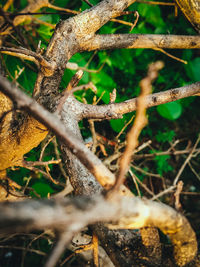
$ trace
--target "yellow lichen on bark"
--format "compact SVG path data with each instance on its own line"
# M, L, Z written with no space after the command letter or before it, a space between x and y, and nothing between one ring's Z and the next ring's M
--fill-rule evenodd
M191 1L185 0L175 0L183 13L184 13L185 16L198 31L199 33L200 31L200 0L189 0Z
M6 114L0 124L0 171L3 171L9 167L21 165L24 154L28 153L31 149L39 145L42 140L47 136L48 130L40 123L33 118L29 116L25 117L16 132L12 127L12 112L8 112L10 113ZM12 103L4 94L0 93L0 118L7 111L12 110Z

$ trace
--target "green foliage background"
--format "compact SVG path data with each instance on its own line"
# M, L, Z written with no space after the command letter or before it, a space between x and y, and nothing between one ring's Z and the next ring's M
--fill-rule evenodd
M95 73L85 72L80 84L84 84L92 81L98 89L96 96L101 98L100 104L109 103L109 94L116 87L117 94L116 103L138 96L140 91L139 84L140 80L145 77L149 63L161 60L166 64L153 86L153 92L158 92L182 86L199 80L200 74L200 50L174 50L166 51L188 62L186 65L169 57L162 53L151 49L123 49L118 50L91 52L86 52L74 55L70 61L76 63L81 67L85 67L92 56L93 57L87 68L97 70L104 64L102 71ZM140 138L141 143L151 139L153 144L140 153L152 154L166 151L175 140L181 140L178 150L184 149L189 141L194 143L199 132L199 97L191 97L185 99L155 107L148 110L149 125L142 131ZM134 34L138 33L165 34L197 34L179 11L178 17L175 17L173 7L135 3L127 10L138 11L140 16L137 25L130 33ZM22 186L28 185L27 194L36 197L45 197L49 194L59 192L63 187L54 184L39 173L35 173L23 168L8 171L8 176ZM45 50L53 33L52 28L32 21L31 25L26 23L17 27L20 35L7 37L7 42L14 45L20 45L35 51L40 40L42 46ZM166 184L170 184L173 180L188 154L177 157L173 155L158 155L136 162L144 171L158 174L166 179ZM29 62L23 62L19 59L4 54L2 61L11 80L15 75L15 71L24 68L22 73L17 80L19 84L28 94L32 92L37 75L36 66ZM97 132L110 140L114 140L117 135L134 114L126 114L122 119L107 121L95 124ZM197 193L200 192L200 182L190 168L186 167L181 177L184 182L186 191ZM56 24L61 19L66 19L70 16L66 14L60 14L56 11L48 8L43 8L40 12L53 12L53 14L34 16L48 23ZM53 4L59 6L82 11L89 8L85 1L55 0ZM129 27L109 21L98 33L129 33ZM162 188L161 183L158 179L148 177L144 174L132 168L134 173L149 186L154 185L155 193ZM191 217L193 210L197 211L192 203L200 204L196 197L183 195L183 205ZM81 102L84 96L88 103L92 103L95 94L90 90L77 92L76 96ZM50 165L51 176L64 184L64 179L57 165ZM75 72L66 68L60 87L60 91L64 89ZM9 10L16 13L27 5L27 0L15 1ZM92 137L86 120L79 124L84 138ZM34 161L39 159L40 146L28 153L26 160ZM53 144L49 144L45 152L44 160L49 160L55 157ZM49 239L42 239L34 244L46 251L51 245ZM36 258L32 257L25 260L24 266L29 266L29 259L35 264L40 261L40 257ZM198 174L200 170L199 158L194 158L193 163ZM133 15L123 16L124 20L132 22L136 19ZM124 142L126 133L131 126L130 124L120 137L120 141ZM93 5L98 4L98 0L90 0ZM164 201L171 203L172 199L165 197ZM133 192L137 193L134 185L130 183ZM108 147L107 152L111 154L113 150ZM7 1L0 1L2 6ZM193 220L195 226L197 221Z

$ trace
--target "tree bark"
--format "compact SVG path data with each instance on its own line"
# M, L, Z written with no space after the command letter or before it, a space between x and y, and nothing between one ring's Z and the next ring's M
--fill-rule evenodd
M142 36L126 35L126 39L123 35L113 36L115 35L100 36L94 34L99 29L109 20L116 17L135 0L107 0L101 2L93 8L65 21L60 22L56 28L47 50L44 55L44 61L39 62L40 69L34 90L34 96L37 101L53 113L56 110L60 97L58 90L66 64L73 54L86 50L116 48L120 48L124 47L129 48L142 47L141 40ZM93 158L97 166L90 161L89 152L84 149L84 144L78 124L78 121L86 115L89 106L85 106L84 115L80 114L84 111L79 109L81 105L74 106L75 101L70 95L64 105L61 114L61 119L67 131L74 133L74 135L67 138L63 141L61 133L61 148L66 170L67 170L76 195L85 195L89 196L98 195L103 191L103 187L97 182L96 177L105 188L110 180L110 184L114 183L114 175L101 165L102 169L98 167L98 161L95 157ZM155 239L153 246L156 245L157 252L152 257L152 246L145 246L148 240L144 240L143 247L141 244L141 236L132 231L126 230L110 230L100 223L91 227L99 238L102 245L109 255L116 266L158 266L161 262L161 249L159 246L159 240ZM15 138L14 142L10 147L13 152L17 151L18 155L14 154L10 157L16 161L8 163L2 158L1 166L2 173L8 165L19 165L24 154L39 143L47 134L46 128L40 123L46 123L45 117L38 122L30 116L25 116L20 131L19 139ZM175 245L175 257L179 265L183 266L188 259L187 255L188 243L191 242L190 253L191 258L193 257L197 247L192 242L195 238L192 231L185 232L188 242L185 241L184 235L177 231L177 224L175 228L170 224L173 220L162 225L158 218L163 230L167 228L166 234L169 234ZM96 108L95 114L92 118L96 117L107 118L116 117L132 110L136 109L136 100L131 100L123 104L112 104L108 107ZM142 43L144 47L155 48L182 48L182 43L184 37L178 39L182 41L177 42L177 37L173 37L168 39L157 35L157 39L152 36L146 36L146 43ZM2 105L3 106L2 114L12 108L12 103L1 93ZM187 38L187 47L199 48L198 38L194 37ZM7 117L8 121L3 126L5 131L9 131L13 117L8 112ZM160 95L149 99L149 107L162 101ZM176 90L169 93L171 99L175 100L180 91ZM186 219L182 219L181 229L181 233L183 229L184 225L191 230L189 224ZM70 138L75 142L77 140L81 150L77 150L75 146L71 145ZM5 132L3 132L1 143L6 144L7 141ZM193 94L199 93L199 84L195 84ZM150 236L146 235L147 239L151 239L154 234L152 230ZM102 115L100 108L108 109ZM2 147L1 155L6 149L5 144ZM23 101L18 106L25 109ZM23 151L20 151L18 144L23 147ZM29 137L34 135L34 138L30 142ZM153 218L149 224L154 226ZM79 151L82 157L77 158ZM33 102L28 103L34 108ZM171 227L174 231L170 233ZM180 256L180 250L183 257ZM178 235L178 244L176 244L177 240ZM59 132L57 128L58 137ZM85 161L83 158L85 154Z

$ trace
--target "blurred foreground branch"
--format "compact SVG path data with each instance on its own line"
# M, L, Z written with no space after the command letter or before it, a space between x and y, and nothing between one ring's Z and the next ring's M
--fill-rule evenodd
M171 208L162 203L158 203L148 200L144 200L134 197L123 197L119 196L114 200L108 201L100 196L92 197L81 196L83 197L69 198L58 200L51 199L49 200L28 200L21 202L8 202L0 203L0 233L14 233L24 231L29 231L35 229L42 230L40 229L51 228L60 232L78 232L87 225L99 222L113 222L107 226L113 229L137 229L142 227L151 226L158 227L161 231L169 236L174 246L174 256L176 261L179 266L183 266L195 257L197 250L197 244L195 234L186 218Z

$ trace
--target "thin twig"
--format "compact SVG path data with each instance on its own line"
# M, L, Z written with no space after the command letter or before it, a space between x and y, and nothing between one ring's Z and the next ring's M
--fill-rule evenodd
M57 185L61 185L62 184L54 179L53 178L49 173L47 173L44 171L38 168L36 168L32 166L31 166L24 161L22 165L21 163L21 167L27 168L28 169L36 173L40 172L38 173L40 173L45 177L55 184Z
M52 142L54 146L54 150L57 160L61 159L60 157L60 153L58 147L58 145L55 137L52 141ZM62 161L60 161L59 166L61 172L63 176L66 180L67 182L65 183L68 183L69 179L69 178L65 171L63 166Z
M127 143L124 154L123 154L121 159L120 162L120 166L119 173L117 176L116 182L113 188L113 192L119 189L121 184L123 184L125 177L125 175L128 170L134 149L136 148L138 144L138 140L140 133L147 123L146 112L146 104L145 97L150 94L152 86L151 83L157 78L158 72L162 67L163 69L163 64L161 61L157 61L159 62L154 63L149 66L148 74L146 78L143 79L140 83L141 89L141 93L138 99L137 107L136 116L133 126L127 135Z
M124 131L127 127L133 120L135 117L135 115L133 115L129 121L125 124L119 133L116 137L116 139L120 139L119 138Z
M45 267L54 267L56 263L60 257L64 250L71 240L74 234L72 230L71 232L66 232L62 233L61 237L60 238L54 248L47 261L45 265Z
M151 198L151 200L155 200L163 196L163 195L168 194L168 193L173 191L176 187L177 186L170 186L170 187L166 189L158 194Z
M160 48L153 48L153 50L162 52L164 54L173 59L185 64L188 64L188 62L177 57L165 51L164 49Z
M177 175L174 180L173 185L175 186L177 183L185 167L188 163L192 157L195 150L200 140L200 135L199 135L190 153L184 163L181 167Z
M59 103L57 107L57 111L56 111L59 115L62 109L62 107L66 100L68 96L70 91L78 84L83 75L83 71L82 70L78 70L72 78L66 88L63 93L63 97L61 98Z
M136 10L134 13L134 14L136 17L136 18L130 30L131 31L134 29L137 24L137 23L139 19L139 14Z
M192 162L188 162L188 164L190 168L195 175L200 182L200 175L196 172L191 163Z
M136 188L138 195L139 196L141 197L141 193L137 182L136 180L136 176L129 168L129 173L130 173Z
M152 1L138 0L136 2L148 4L153 5L159 5L170 6L174 6L177 4L173 3L166 2Z
M7 11L12 4L14 0L8 0L4 6L3 5L3 10L6 11Z
M59 164L61 161L61 159L56 160L52 159L53 160L45 161L46 162L40 161L24 161L23 164L25 165L22 165L28 167L41 166L48 166L50 164Z
M92 144L92 152L95 153L96 152L97 142L96 133L95 129L94 120L88 120L88 121L90 128L90 129L92 136L93 143Z
M121 143L123 144L119 144L121 145L117 147L118 151L115 151L115 153L107 158L103 161L105 163L103 164L110 165L110 163L118 159L122 154L123 153L118 150L121 149L125 146L125 143ZM135 153L139 152L151 144L152 142L153 141L149 140L148 141L144 143L137 148L133 151L134 157L136 157Z
M156 174L149 172L146 171L141 168L139 168L139 167L132 164L131 163L131 167L132 167L136 170L148 176L154 177L162 179L164 177L162 177L158 174Z
M179 181L177 185L177 188L175 194L174 192L175 202L175 207L177 211L180 211L182 207L181 203L180 202L180 195L183 188L183 182L181 181Z
M40 163L42 161L44 154L46 148L49 144L55 137L56 136L50 136L52 137L48 138L47 142L44 144L41 150L40 156L39 159Z
M157 156L168 155L180 155L184 154L191 153L191 149L185 149L183 150L172 151L166 150L168 151L159 152L148 154L135 155L135 159L150 158ZM200 149L195 149L194 152L196 152L198 154L200 153Z
M139 183L141 187L143 187L144 190L152 196L154 196L154 194L145 184L141 182L139 178L135 175L134 174L131 170L130 168L129 170L129 174L130 172L131 176L134 176L135 180Z
M91 7L94 5L92 4L87 0L81 0L83 1L89 5Z
M11 249L24 250L30 252L35 253L39 255L46 256L46 253L41 251L42 250L30 249L29 249L25 247L21 247L10 245L11 246L5 245L0 245L0 248L4 249L7 248Z

